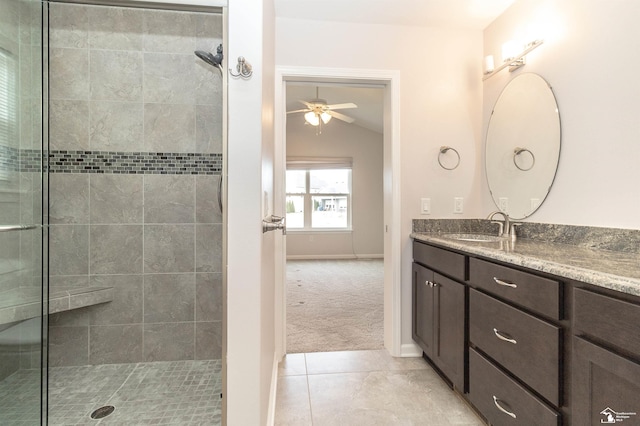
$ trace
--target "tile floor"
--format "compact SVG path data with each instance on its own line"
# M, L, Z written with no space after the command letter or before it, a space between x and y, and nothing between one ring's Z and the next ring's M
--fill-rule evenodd
M485 424L458 395L452 391L431 367L422 358L393 358L384 350L288 354L279 369L276 409L276 425L314 426L337 425L431 425L444 426L451 425L480 426Z
M107 424L112 425L205 425L209 426L221 424L221 406L220 393L222 389L220 360L207 360L205 361L182 361L103 365L74 367L59 367L50 369L49 392L49 422L50 426L67 425ZM105 405L112 405L117 408L112 414L98 421L89 419L90 413L97 408Z

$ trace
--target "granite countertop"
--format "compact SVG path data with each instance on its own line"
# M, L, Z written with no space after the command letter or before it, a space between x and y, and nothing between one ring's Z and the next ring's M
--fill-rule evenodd
M507 239L497 242L477 242L463 241L447 238L448 229L443 232L422 232L414 225L414 232L410 235L413 239L475 255L535 270L634 295L640 296L640 254L633 251L615 251L564 243L546 241L529 238L520 238L514 243Z

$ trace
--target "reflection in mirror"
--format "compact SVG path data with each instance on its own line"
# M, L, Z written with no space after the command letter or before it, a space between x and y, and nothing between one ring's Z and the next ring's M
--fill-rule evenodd
M496 206L514 219L523 219L535 212L547 196L554 179L559 159L561 135L559 112L555 98L550 86L542 77L532 73L525 73L514 78L504 89L496 102L489 123L486 140L486 171L489 188Z

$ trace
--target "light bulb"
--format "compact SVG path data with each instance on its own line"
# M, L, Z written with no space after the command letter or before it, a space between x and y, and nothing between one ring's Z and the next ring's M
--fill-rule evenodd
M519 53L519 49L518 44L514 41L509 41L504 43L502 47L502 56L503 62L508 62L514 59Z
M313 111L308 111L310 112L305 113L304 117L306 122L314 126L318 126L320 122L320 120L317 114Z
M494 62L493 55L489 55L484 57L484 73L487 74L493 72L494 68Z
M322 112L322 113L320 116L320 117L325 125L326 124L331 120L332 116L326 112Z

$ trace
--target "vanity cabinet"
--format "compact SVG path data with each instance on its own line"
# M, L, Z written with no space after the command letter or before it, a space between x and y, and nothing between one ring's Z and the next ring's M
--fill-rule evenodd
M624 299L591 291L583 288L573 288L573 333L572 394L574 424L605 424L609 423L640 424L640 298L626 295Z
M414 247L413 279L412 288L413 314L412 337L422 348L424 353L443 374L450 380L454 387L464 393L465 387L465 315L466 292L465 285L427 267L438 263L432 259L445 259L445 264L437 268L456 276L464 276L464 256L454 253L417 243L419 247Z
M575 426L618 423L640 425L640 297L500 262L479 257L465 251L414 241L413 288L413 336L426 355L488 422L493 425Z

